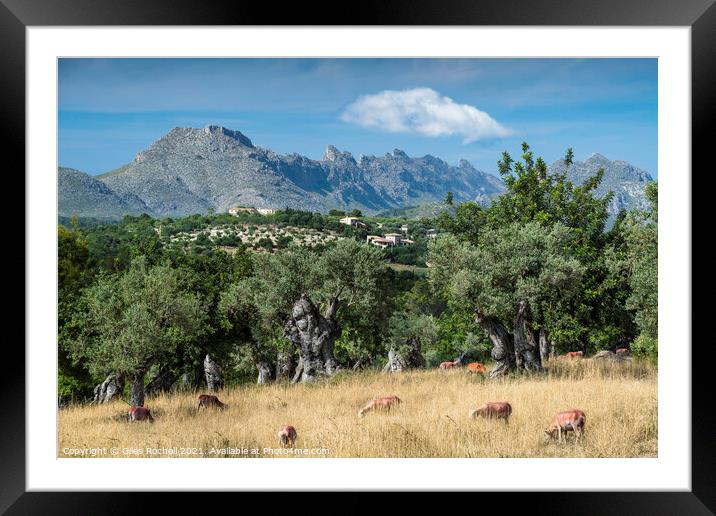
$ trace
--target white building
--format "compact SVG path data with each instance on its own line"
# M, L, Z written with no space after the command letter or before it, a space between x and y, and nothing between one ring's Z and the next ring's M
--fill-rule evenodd
M368 242L373 245L383 248L389 247L394 245L394 243L386 238L377 236L368 236Z
M228 213L235 216L239 214L240 213L256 213L256 209L252 207L235 207L230 209L229 208Z
M271 215L276 213L276 211L275 209L263 208L258 208L257 211L259 214L264 215Z
M383 248L404 245L411 245L415 242L413 240L403 239L401 234L395 233L391 233L383 236L383 237L376 235L369 235L366 237L366 241L371 244Z
M426 232L426 236L429 238L435 238L437 235L437 230L435 229L428 229Z
M353 217L349 216L343 218L339 220L340 223L354 227L362 226L366 226L365 225L358 217Z
M402 241L402 234L398 233L389 233L384 236L384 238L392 242L392 245L401 245Z

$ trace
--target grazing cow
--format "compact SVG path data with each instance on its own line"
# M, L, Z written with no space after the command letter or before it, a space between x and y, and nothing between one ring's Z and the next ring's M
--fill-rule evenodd
M485 366L482 363L474 362L472 363L467 364L467 368L470 373L473 373L486 374L487 371Z
M141 406L131 406L128 412L128 418L130 422L139 421L146 421L153 422L154 420L149 409Z
M222 403L217 396L213 395L202 394L198 396L198 405L197 409L214 407L221 408L226 408L226 404Z
M281 446L285 446L289 445L292 447L294 447L297 436L296 430L293 426L289 425L284 425L277 434L278 439Z
M565 443L566 441L566 432L573 431L575 435L575 444L583 434L586 418L585 414L580 410L575 409L558 413L553 419L551 424L544 432L544 441L547 442L553 438L556 432L558 436L558 442L562 442L562 434L564 433Z
M364 417L366 412L378 410L382 410L389 411L393 405L401 403L401 399L394 395L388 396L382 396L376 397L363 407L359 410L358 414L360 417Z
M581 358L583 355L583 351L573 351L571 352L567 352L565 356L568 358Z
M627 348L617 348L615 352L616 354L623 355L629 354L629 349Z
M484 404L470 413L471 418L475 418L479 416L491 419L493 418L498 419L504 419L505 423L509 425L509 420L512 410L511 405L505 401L499 402L488 402Z
M454 367L459 366L461 365L465 355L463 352L460 356L453 361L448 361L440 363L439 366L440 369L451 369Z

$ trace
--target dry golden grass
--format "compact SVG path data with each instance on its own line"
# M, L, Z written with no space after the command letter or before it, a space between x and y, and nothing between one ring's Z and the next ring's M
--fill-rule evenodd
M471 375L464 369L449 371L427 370L392 375L368 372L342 375L327 382L305 385L244 386L219 392L219 398L230 405L226 410L197 411L196 393L179 393L147 398L146 403L155 417L155 423L126 422L126 404L120 401L100 406L74 406L59 411L59 457L72 456L63 448L117 448L117 456L198 457L232 456L237 457L302 456L265 454L264 448L279 449L276 433L283 424L292 424L298 431L297 449L326 449L329 453L309 456L346 457L655 457L657 453L657 375L654 367L644 363L612 364L589 360L552 362L549 375L491 380ZM568 444L542 444L542 432L556 412L577 407L586 413L585 440L575 445L571 434ZM508 400L514 409L508 426L502 421L469 419L469 411L484 402ZM361 419L356 412L375 395L396 394L403 402L390 413L369 413ZM199 449L185 454L179 449L155 455L145 453L147 448L168 449L186 447ZM126 454L124 448L136 448L142 453ZM224 448L246 449L242 452L224 452Z

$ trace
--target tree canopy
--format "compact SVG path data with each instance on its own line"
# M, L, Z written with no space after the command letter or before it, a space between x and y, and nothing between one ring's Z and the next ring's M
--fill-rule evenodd
M136 379L142 377L152 365L173 354L181 347L189 343L206 331L204 307L195 294L181 291L178 273L166 265L148 266L144 257L135 258L126 272L118 276L108 275L103 276L84 292L82 301L85 309L81 317L82 334L72 343L75 357L85 360L91 372L99 376L114 373Z

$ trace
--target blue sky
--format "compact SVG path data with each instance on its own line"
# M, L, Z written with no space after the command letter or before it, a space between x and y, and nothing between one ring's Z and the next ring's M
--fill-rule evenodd
M496 162L504 149L518 158L522 140L549 163L561 157L567 147L573 147L577 159L584 159L594 152L632 163L657 177L657 59L59 59L59 164L97 175L123 165L174 127L201 127L213 123L241 131L257 145L282 153L296 152L320 160L328 143L354 154L382 155L398 147L413 156L432 154L454 164L464 157L479 169L496 175Z

